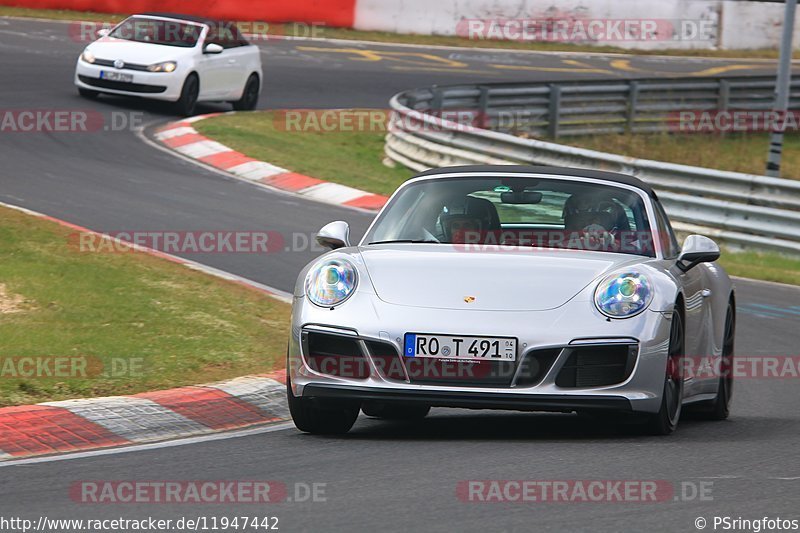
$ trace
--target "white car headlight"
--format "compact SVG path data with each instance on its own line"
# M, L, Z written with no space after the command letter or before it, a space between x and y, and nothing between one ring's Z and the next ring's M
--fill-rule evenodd
M610 318L628 318L639 314L649 306L653 298L653 293L650 282L645 275L637 272L627 272L620 274L616 274L605 279L599 284L595 291L594 302L599 311Z
M173 61L170 61L151 65L147 67L147 70L151 72L163 72L170 73L175 71L177 67L177 63Z
M85 50L81 55L81 59L85 62L91 64L95 63L96 59L94 55L89 50Z
M332 307L342 303L350 297L355 290L357 283L357 273L355 267L348 261L344 259L329 259L319 263L310 270L305 280L305 291L311 302L322 307Z

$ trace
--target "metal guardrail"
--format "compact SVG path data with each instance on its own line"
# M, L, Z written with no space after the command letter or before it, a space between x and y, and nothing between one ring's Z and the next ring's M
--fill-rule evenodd
M451 110L475 110L486 124L487 129L518 134L522 133L555 139L561 136L612 133L647 133L676 130L680 125L680 111L772 110L775 99L775 77L733 77L680 80L653 79L588 82L527 83L443 86L403 92L406 105L412 109L439 112ZM790 109L800 110L800 77L793 80L790 95Z
M561 93L589 95L607 94L609 87L637 83L639 95L646 93L649 101L657 100L655 93L660 90L659 113L667 115L683 109L701 109L694 99L690 105L684 89L690 85L707 87L708 81L692 82L661 80L639 80L635 82L585 82L564 84L493 85L442 87L412 90L396 95L391 102L393 113L385 149L388 159L418 171L436 167L469 164L542 164L614 171L637 176L655 187L677 229L707 234L735 246L800 254L800 181L796 181L639 159L563 145L454 122L439 115L442 110L478 111L482 116L500 117L503 110L523 110L529 105L541 105L534 95L561 85ZM762 79L736 78L724 80L713 80L716 90L728 94L728 109L770 109L774 78L768 88ZM555 129L571 133L621 131L622 124L600 126L592 114L586 116L587 123L580 124L579 112L565 114L563 106L557 117L575 116L569 126L559 118ZM659 131L654 125L644 126L639 101L627 103L638 112L628 115L624 126L632 131ZM793 83L792 109L800 109L800 82L800 78ZM720 102L705 98L709 110L718 108ZM583 102L589 109L597 110L598 106ZM581 107L576 99L570 110ZM681 91L681 98L670 99ZM622 112L615 106L613 113Z

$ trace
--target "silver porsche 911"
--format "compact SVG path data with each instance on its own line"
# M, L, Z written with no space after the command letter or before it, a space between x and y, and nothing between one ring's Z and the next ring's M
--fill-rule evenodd
M602 413L639 423L655 435L674 432L684 406L712 419L727 418L733 385L729 372L687 372L687 361L701 356L708 367L725 368L732 364L735 327L734 289L728 275L716 262L721 253L714 241L699 235L688 236L681 248L656 193L647 184L627 175L563 168L492 166L451 168L428 171L406 182L397 190L358 245L350 245L348 224L336 221L322 229L316 239L331 250L301 271L294 293L291 335L288 350L288 401L295 425L304 432L329 434L349 432L361 411L372 417L408 419L425 417L432 407Z

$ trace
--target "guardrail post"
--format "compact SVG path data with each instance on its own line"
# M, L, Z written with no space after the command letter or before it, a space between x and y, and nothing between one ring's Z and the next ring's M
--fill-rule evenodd
M718 106L719 110L728 110L730 102L730 81L723 79L719 80L719 85Z
M434 86L432 90L433 92L433 99L431 103L431 109L437 111L441 112L443 103L443 96L442 91L439 87Z
M561 91L561 87L558 85L550 84L550 89L548 133L549 137L554 139L558 138L559 134L560 109Z
M634 125L636 117L640 86L638 81L633 81L629 83L629 94L627 120L627 133L634 133Z
M479 86L480 93L478 103L479 117L476 117L474 124L480 125L479 127L490 129L494 129L494 125L492 124L488 115L489 99L489 88L486 86Z

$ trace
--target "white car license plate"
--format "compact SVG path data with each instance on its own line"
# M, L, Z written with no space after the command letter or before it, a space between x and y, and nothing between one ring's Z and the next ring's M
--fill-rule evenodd
M129 83L133 81L133 74L124 73L109 71L100 71L100 78L111 81L116 81Z
M456 336L433 334L417 334L409 333L405 335L404 353L405 357L420 357L474 361L492 360L497 361L515 361L517 353L517 338L495 337Z

